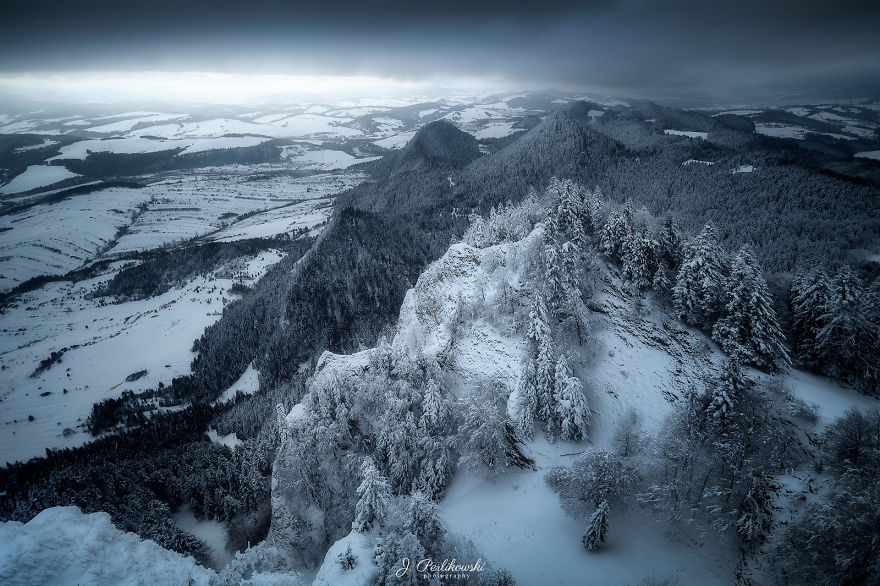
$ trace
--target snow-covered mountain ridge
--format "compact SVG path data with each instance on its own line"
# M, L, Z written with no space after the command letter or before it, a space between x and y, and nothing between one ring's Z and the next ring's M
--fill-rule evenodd
M209 579L222 584L249 580L357 584L386 577L404 555L448 555L468 564L479 558L510 571L509 575L487 571L476 583L499 584L509 577L520 583L582 584L586 575L606 585L671 580L684 584L734 583L738 552L703 535L668 535L668 529L640 509L618 506L612 513L613 529L602 552L585 553L579 542L584 525L570 517L550 481L591 454L608 454L619 448L621 434L635 444L662 434L665 421L718 381L725 357L706 335L679 322L663 297L650 290L638 291L614 264L586 247L578 289L586 295L582 341L570 327L553 322L554 360L566 354L571 375L582 384L589 415L585 441L565 441L554 431L549 442L540 432L515 446L531 463L520 469L509 465L509 453L474 460L473 438L483 440L479 417L495 418L492 407L502 401L508 418L516 421L522 408L524 364L531 360L535 299L553 288L546 271L548 231L540 205L528 203L503 213L532 217L507 233L476 237L471 233L428 266L405 297L392 335L376 347L345 356L326 352L319 359L304 399L288 413L280 413L282 445L274 466L272 489L273 524L267 541L237 556L225 573ZM877 401L796 370L784 377L794 398L818 404L813 422L800 416L799 427L812 433L852 405L867 411ZM786 484L779 521L790 521L815 491L830 491L831 482L802 468L779 478ZM428 519L441 537L417 534L412 519ZM362 503L374 490L381 494L370 507L383 503L385 522L374 509L364 513ZM465 414L454 433L442 423L454 408ZM174 563L174 571L185 576L188 565ZM748 370L749 377L763 382L765 374ZM427 542L447 548L428 553ZM436 489L437 506L425 496ZM647 559L647 564L633 565L633 558ZM350 530L352 515L361 529ZM498 446L478 444L490 452ZM13 584L21 575L9 574Z

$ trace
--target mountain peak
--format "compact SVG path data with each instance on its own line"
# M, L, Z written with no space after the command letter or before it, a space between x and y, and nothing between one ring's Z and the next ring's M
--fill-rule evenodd
M460 130L453 124L445 120L439 120L429 123L420 129L404 148L383 158L377 165L378 174L389 174L412 171L421 171L440 168L461 168L480 156L477 140L472 136Z

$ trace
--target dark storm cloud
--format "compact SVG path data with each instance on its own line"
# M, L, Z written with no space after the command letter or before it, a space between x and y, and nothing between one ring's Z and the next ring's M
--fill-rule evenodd
M0 69L9 72L84 70L195 70L279 73L386 75L414 79L432 75L498 75L539 85L582 86L656 97L694 95L749 97L775 93L877 95L880 85L880 2L798 0L697 2L687 0L562 2L547 0L526 3L448 0L443 2L326 0L303 3L286 1L162 0L134 3L89 0L16 3L7 9L0 45Z

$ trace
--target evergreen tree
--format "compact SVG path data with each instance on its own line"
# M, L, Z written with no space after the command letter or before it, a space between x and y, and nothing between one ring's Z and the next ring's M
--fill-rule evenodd
M658 267L652 278L652 287L659 295L668 296L672 289L672 285L667 276L665 267L661 263Z
M419 576L425 576L414 569L414 565L426 557L425 549L416 536L410 531L390 533L377 539L373 554L378 570L374 583L380 586L397 586L402 585L417 586L422 580ZM409 559L411 569L401 576L396 575L401 566L403 559Z
M827 372L833 376L843 378L864 391L869 392L876 390L878 375L878 327L868 319L871 310L866 307L866 302L870 300L863 289L861 280L846 266L837 274L832 287L827 311L823 318L824 324L817 334L817 346Z
M359 498L356 508L356 516L351 528L361 532L369 531L375 523L382 523L389 508L390 492L386 479L381 476L372 459L366 456L361 467L362 483L356 488Z
M714 326L712 336L729 356L738 362L772 370L788 368L790 362L782 331L777 321L770 294L758 263L749 247L744 246L736 255L732 264L730 277L727 282L730 288L727 294L728 301L725 307L725 315Z
M516 427L521 436L525 438L530 439L534 437L534 427L538 404L538 390L536 380L536 374L534 360L527 361L520 378L518 395L519 399L518 408L516 412Z
M752 472L750 479L750 486L745 497L738 507L738 517L735 524L736 532L748 543L758 542L764 539L769 533L772 527L773 513L773 492L774 484L772 479L763 474Z
M722 307L725 282L724 254L719 244L712 224L706 224L700 234L687 243L674 288L674 302L676 311L688 324L706 327L712 326Z
M588 422L588 406L579 380L572 375L564 353L557 363L555 374L555 414L560 430L560 437L564 440L578 440L585 439Z
M681 237L675 225L673 216L666 216L660 233L659 252L660 261L671 270L677 270L681 262L683 253L682 246Z
M426 385L422 401L422 412L419 421L419 427L428 433L441 430L444 425L448 415L448 411L442 396L440 386L436 380L430 379Z
M602 253L606 255L612 262L619 264L622 260L624 254L628 247L633 236L634 231L630 219L625 212L612 212L609 216L600 234L600 242L599 246Z
M807 365L816 366L819 360L819 354L817 348L817 339L820 331L824 325L824 318L827 313L831 290L830 280L824 270L820 268L811 271L805 275L800 275L793 281L791 291L792 323L793 344L797 357Z
M337 556L337 563L339 564L343 571L348 571L354 568L358 562L358 557L354 554L350 544L349 544L346 550Z
M442 495L453 472L453 465L457 458L453 452L455 438L451 436L441 437L430 435L424 435L420 441L421 452L423 456L418 477L414 487L432 498L438 498Z
M582 539L584 547L589 551L595 551L607 540L608 521L607 517L608 511L608 502L603 500L591 517L588 528Z
M547 310L543 298L539 292L536 292L529 315L529 327L527 333L527 338L535 343L537 347L541 340L550 335L550 328L548 324Z
M577 247L571 242L565 242L561 248L561 284L562 296L555 311L567 327L573 328L578 337L579 344L583 344L584 336L589 332L589 325L586 306L583 301L581 291L578 285L581 264Z
M722 368L721 376L713 387L710 394L706 413L711 421L723 423L734 410L736 398L740 395L746 384L745 378L739 366L733 360L728 360Z
M481 385L477 392L469 401L459 433L462 444L462 454L459 461L462 467L474 469L485 467L490 473L498 473L506 464L507 441L506 436L506 416L502 413L503 407L500 403L498 393L494 388Z
M651 287L658 265L657 257L659 245L655 240L633 235L623 253L623 273L639 290L645 290Z
M588 198L586 206L587 208L591 224L590 226L592 234L596 234L602 229L601 215L604 205L603 195L601 189L597 186L593 191L592 196Z
M567 290L566 277L562 261L562 256L560 248L557 243L553 242L544 246L544 261L546 284L550 309L554 312L558 314L565 305L565 297Z
M537 413L539 419L551 426L554 416L554 402L553 398L554 387L555 362L552 338L548 331L547 335L543 336L538 345L535 363L535 381L537 400Z
M428 550L442 538L446 531L446 526L440 517L437 504L427 495L419 490L411 495L406 513L406 526Z

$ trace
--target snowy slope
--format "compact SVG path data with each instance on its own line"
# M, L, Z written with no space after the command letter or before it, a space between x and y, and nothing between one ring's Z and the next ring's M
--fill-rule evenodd
M313 586L365 586L370 583L370 579L378 569L373 560L374 536L370 533L362 533L353 531L336 542L329 548L313 582ZM352 553L357 559L355 566L348 570L344 570L337 561L338 556L346 551L351 546Z
M22 174L21 174L12 179L9 183L0 188L0 194L10 194L24 192L41 187L50 186L65 180L81 176L72 172L61 166L39 165L29 166Z
M220 317L223 307L232 297L228 292L234 280L214 274L196 278L187 284L150 299L105 305L102 299L87 299L86 295L98 282L111 278L110 274L77 283L52 283L21 297L20 302L0 316L0 364L4 369L0 387L0 462L23 460L42 454L46 448L77 446L89 440L91 436L79 427L89 414L95 402L120 395L124 390L141 390L169 384L174 377L188 373L193 356L192 341ZM283 257L277 251L267 251L254 258L245 260L244 274L251 276L245 281L251 284ZM61 361L35 375L41 361L65 348ZM147 371L135 381L126 381L127 376Z
M540 436L528 446L539 470L511 470L499 478L487 479L471 472L458 472L442 504L441 514L451 530L467 537L494 563L509 570L518 584L591 585L639 584L648 579L667 580L674 584L699 586L732 583L722 577L729 573L717 555L702 548L684 546L670 542L662 530L636 512L613 515L610 520L609 539L600 553L587 554L580 542L585 528L560 508L558 495L547 486L544 479L551 467L571 464L585 445L566 442L550 444Z
M69 198L59 202L37 205L19 213L0 216L0 290L8 289L35 276L45 274L64 274L95 258L114 241L119 228L129 225L138 205L147 202L151 196L147 191L128 188L111 188Z
M12 586L37 584L64 586L73 584L88 585L133 584L149 585L160 584L209 585L217 577L214 572L197 564L193 558L164 549L151 540L143 540L136 534L121 531L114 527L107 513L82 514L77 507L55 507L43 511L26 524L15 522L0 523L0 583Z

